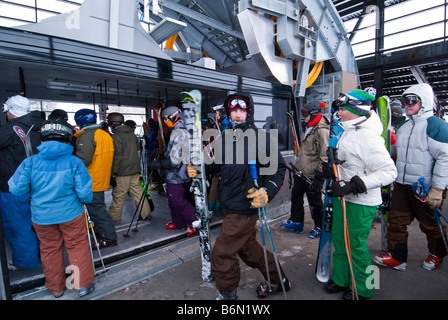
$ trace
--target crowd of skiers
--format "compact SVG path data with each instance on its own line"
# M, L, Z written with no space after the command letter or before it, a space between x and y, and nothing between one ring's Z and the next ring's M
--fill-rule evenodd
M390 155L381 136L383 127L374 108L374 99L351 92L341 95L332 103L343 131L337 145L339 163L337 172L328 168L328 150L331 119L324 114L326 104L319 101L308 102L301 109L301 117L306 124L295 165L307 179L295 176L291 197L291 216L280 227L299 233L303 232L304 217L303 198L306 193L314 225L308 237L317 238L321 234L323 210L322 191L326 180L333 180L331 187L334 203L331 237L334 248L332 278L324 287L328 293L343 292L343 299L372 298L375 290L366 287L366 267L372 263L366 244L372 222L382 202L381 187L394 184L388 221L388 251L374 256L375 263L401 270L406 270L407 250L407 226L416 218L427 237L429 254L422 266L428 270L437 269L446 254L446 227L437 225L434 210L441 207L448 183L448 124L433 115L434 94L430 85L418 84L406 89L400 100L405 111L405 117L397 109L401 122L395 130L396 142ZM6 240L11 244L13 259L11 268L32 269L42 263L47 287L56 298L64 293L66 285L63 246L67 248L70 264L80 271L75 286L82 297L94 289L94 272L86 229L86 213L92 218L99 236L101 247L114 246L118 243L113 220L120 220L125 197L129 192L138 208L143 191L140 183L141 163L138 155L139 143L131 126L126 125L122 113L109 113L107 123L113 134L102 129L93 110L81 109L74 114L78 132L67 122L67 114L62 110L55 110L45 122L39 111L30 111L29 101L20 95L7 99L3 109L9 121L0 127L0 198L2 222ZM234 132L259 131L254 123L254 104L249 93L236 93L228 96L223 103L226 130L221 135L222 159L210 167L214 173L212 206L219 205L224 215L221 231L213 246L211 257L212 269L220 299L236 299L240 275L239 260L259 270L265 279L257 288L257 296L263 298L278 290L290 291L291 284L281 267L277 268L273 254L261 246L256 239L257 211L275 197L283 183L286 165L279 151L273 152L276 163L275 171L259 177L259 186L254 186L248 162L255 159L258 172L270 165L260 160L260 155L272 155L270 136L250 144ZM148 166L152 181L161 185L164 177L172 221L166 225L167 229L187 228L187 235L194 234L195 207L186 198L185 183L198 173L189 163L175 163L169 159L173 151L182 152L175 146L189 138L172 132L184 127L181 108L172 106L164 109L161 116L171 134L164 149L165 157L157 157L159 145L156 121L148 121L146 133L146 153L151 156ZM422 177L429 189L425 198L417 199L412 187ZM145 202L139 209L140 219L151 219L150 203ZM112 186L112 203L107 211L103 192ZM242 146L243 156L234 151ZM349 239L350 251L345 246ZM163 177L157 174L164 169Z
M38 111L31 111L28 98L19 95L9 98L2 108L8 120L0 129L1 184L1 212L4 235L11 247L12 261L8 264L8 269L33 269L42 264L46 286L55 297L62 297L66 287L64 248L66 248L73 278L73 286L79 290L79 295L83 296L94 290L94 270L91 249L116 246L117 242L114 220L120 219L125 197L129 193L137 204L143 192L139 179L141 169L138 152L140 145L134 133L135 123L125 123L123 115L119 113L109 113L106 126L112 129L112 135L98 122L96 113L90 109L79 109L74 116L78 130L69 124L67 113L59 109L54 110L47 119ZM90 240L87 231L93 221L99 240L96 246ZM113 200L108 210L105 202L104 191L113 186L112 196ZM151 213L149 204L145 203L140 209L140 217L145 220Z
M332 276L324 289L329 293L343 292L343 299L362 299L374 297L374 288L367 285L367 267L372 264L366 242L374 217L383 201L381 188L393 183L391 202L387 220L387 250L376 255L373 260L377 264L405 271L408 253L407 242L407 227L414 219L418 220L421 230L426 234L429 252L422 265L426 270L437 270L447 253L446 226L437 222L437 216L445 195L448 182L448 123L434 115L434 92L429 84L416 84L405 90L398 102L391 103L393 131L391 153L387 150L381 134L383 127L372 105L373 99L366 98L366 94L357 95L356 90L345 95L341 94L334 102L343 132L337 144L338 172L328 172L327 165L320 166L328 161L326 150L329 144L330 119L322 115L322 104L318 102L307 103L302 109L302 116L307 124L295 166L311 179L310 183L299 177L295 177L291 201L291 216L280 227L299 233L303 233L303 196L306 192L315 227L308 236L313 239L321 233L322 219L322 206L321 191L324 177L330 177L334 180L330 188L334 198L331 237L334 250ZM423 197L416 194L415 185L422 177L426 183L428 193Z

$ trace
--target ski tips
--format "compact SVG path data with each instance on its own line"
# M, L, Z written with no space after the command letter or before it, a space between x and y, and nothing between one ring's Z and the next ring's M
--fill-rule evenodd
M201 98L202 96L200 91L196 89L193 90L189 92L185 91L180 93L180 99L181 103L183 103L187 101L190 101L194 103L200 104L201 102Z

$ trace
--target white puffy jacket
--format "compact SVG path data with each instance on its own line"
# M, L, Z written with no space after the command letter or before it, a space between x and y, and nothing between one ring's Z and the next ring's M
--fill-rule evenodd
M391 184L397 176L397 171L393 161L385 147L384 139L381 137L382 125L378 116L374 111L372 115L364 121L365 117L343 122L341 124L345 130L338 143L338 158L344 162L340 166L340 174L342 180L348 181L355 175L359 176L365 184L367 192L358 194L349 194L344 197L346 201L362 205L373 206L382 204L381 191L381 187Z
M418 114L409 117L409 119L399 127L396 134L397 156L396 162L398 173L396 181L401 184L410 185L416 182L419 178L424 177L426 185L435 187L445 189L448 184L448 124L441 119L433 116L433 109L434 99L432 90L430 86L426 84L420 84L409 87L402 95L412 93L418 95L422 100L422 106Z

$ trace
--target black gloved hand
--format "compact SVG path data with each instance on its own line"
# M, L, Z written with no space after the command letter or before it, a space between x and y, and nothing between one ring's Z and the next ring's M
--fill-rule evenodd
M115 175L111 175L110 182L110 187L111 185L114 189L117 185Z
M331 167L330 168L327 162L323 162L325 163L322 163L322 175L324 179L332 179L333 177L333 171Z
M322 172L316 170L314 174L314 178L309 186L309 190L313 192L321 192L323 184L324 178Z
M359 176L353 176L350 181L346 181L342 180L337 182L337 181L333 182L332 187L332 196L335 197L342 197L348 194L352 193L356 194L365 192L367 190L364 183L363 182Z
M167 159L163 158L161 159L153 160L148 162L148 169L150 170L165 169L169 169L171 164L171 163L170 159Z

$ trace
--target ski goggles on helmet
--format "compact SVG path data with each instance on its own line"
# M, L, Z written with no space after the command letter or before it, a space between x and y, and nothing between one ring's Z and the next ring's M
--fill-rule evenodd
M401 103L402 101L403 105L411 107L418 103L418 102L422 102L421 98L418 96L413 94L411 95L407 95L401 98Z
M341 93L338 98L334 101L334 105L337 107L342 107L345 109L347 109L353 113L360 115L368 116L369 114L369 110L371 106L371 101L369 100L363 100L353 99L349 96L342 93Z
M246 110L249 108L249 104L246 100L241 97L234 97L236 98L232 98L228 103L228 108L231 110L233 110L239 107L240 108Z
M338 107L345 105L349 105L351 100L352 101L353 101L350 97L342 93L340 93L338 97L335 101L335 105Z
M9 107L7 103L4 103L2 107L2 112L5 113L9 111Z

